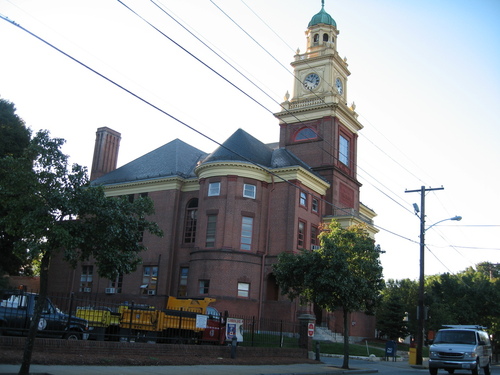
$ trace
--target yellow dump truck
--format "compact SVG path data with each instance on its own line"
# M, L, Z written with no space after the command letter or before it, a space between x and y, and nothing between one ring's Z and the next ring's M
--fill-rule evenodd
M88 320L90 326L94 328L94 338L101 339L119 339L183 343L195 343L201 340L222 343L225 339L225 323L220 315L214 308L210 306L210 314L207 314L209 305L216 300L212 298L196 299L180 299L173 297L168 297L166 309L158 309L152 306L123 304L119 306L116 313L108 308L90 308L86 307L77 309L77 316Z

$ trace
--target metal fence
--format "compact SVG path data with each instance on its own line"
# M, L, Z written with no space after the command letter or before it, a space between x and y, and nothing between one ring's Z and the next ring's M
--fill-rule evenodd
M233 316L243 320L243 341L240 345L246 346L265 347L280 347L295 348L299 347L299 322L293 322L277 319L258 319L254 316Z
M184 299L176 299L180 306L166 309L165 297L148 297L147 304L130 301L121 302L95 294L74 293L70 294L52 294L48 296L54 309L44 315L45 321L62 320L66 322L55 337L66 337L65 331L70 329L70 316L85 319L89 324L90 329L87 334L77 338L87 338L91 340L129 341L140 342L208 344L222 345L230 343L231 335L226 335L229 321L238 321L238 336L238 344L243 346L264 347L282 347L293 348L298 347L298 323L275 319L258 319L254 316L233 316L229 314L221 314L212 308L198 308L190 306L181 306ZM8 333L5 326L0 328L5 333L26 334L29 324L29 317L25 319L11 319L3 325L10 325L12 329ZM12 307L3 309L4 314L17 314L21 312L29 315L29 311L23 311ZM38 334L43 335L50 332L41 330ZM2 299L1 306L7 307L7 303Z

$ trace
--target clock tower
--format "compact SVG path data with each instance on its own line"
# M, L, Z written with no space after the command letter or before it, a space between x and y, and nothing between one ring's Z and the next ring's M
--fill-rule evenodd
M305 33L307 46L304 54L298 50L291 65L294 69L293 95L286 94L285 100L281 105L281 112L275 113L280 125L280 147L288 149L326 179L331 186L324 199L333 204L324 206L324 213L330 217L347 216L346 212L355 215L360 212L359 193L360 184L357 180L357 146L358 132L363 126L358 122L354 104L347 106L348 78L350 74L346 60L340 57L337 50L339 33L336 22L324 9L324 0L322 0L321 10L311 18Z

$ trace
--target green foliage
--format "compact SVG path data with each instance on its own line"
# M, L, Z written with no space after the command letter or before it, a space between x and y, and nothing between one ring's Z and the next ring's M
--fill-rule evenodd
M0 157L10 156L17 157L21 155L28 145L30 140L30 130L26 127L24 122L15 112L16 110L14 104L4 99L0 99Z
M447 324L478 324L492 328L498 325L498 311L500 311L500 280L490 276L489 269L494 269L494 265L490 266L486 263L482 263L475 269L471 267L456 275L445 274L428 277L426 281L426 304L429 308L429 314L428 329L436 330ZM489 272L484 272L485 268Z
M470 267L464 271L454 275L447 273L439 275L427 276L425 280L425 304L428 309L428 317L425 323L426 330L436 331L446 324L466 324L470 325L477 324L488 327L491 333L500 330L500 317L498 313L500 309L500 281L498 277L498 266L487 262L477 264L476 268ZM418 282L406 279L397 281L389 280L382 294L383 298L381 307L377 313L377 328L384 332L381 326L387 323L387 316L384 316L384 304L390 299L399 300L408 314L408 330L412 335L416 335L416 328L417 324L416 309L418 298ZM393 318L399 322L401 318L397 317Z
M321 249L313 251L304 250L296 254L288 253L282 253L278 258L278 263L273 266L275 276L283 294L292 299L299 298L301 302L313 302L318 306L329 311L333 311L338 308L342 308L344 324L344 361L342 368L348 368L349 354L349 330L348 313L356 311L373 312L384 284L382 276L382 267L380 263L380 247L376 246L363 225L356 225L343 229L338 222L332 221L328 228L324 228L320 236Z
M340 224L334 221L320 236L321 249L314 251L304 250L297 254L283 253L278 257L278 262L274 267L274 274L283 294L292 299L299 297L302 302L313 302L330 312L342 306L347 312L372 310L379 296L379 291L383 288L382 270L380 259L381 250L370 237L363 226L352 226L345 229L341 228Z
M40 292L30 326L21 367L19 374L28 374L38 324L47 293L48 273L51 258L56 252L64 251L64 256L74 268L81 261L93 258L96 262L99 275L111 279L122 273L131 273L141 261L139 253L145 249L140 240L143 231L148 231L156 235L162 235L156 224L144 218L153 213L153 202L148 198L143 198L131 203L126 200L106 197L102 188L90 187L85 168L78 165L68 166L68 158L61 150L64 140L50 137L48 131L39 131L33 138L21 157L16 158L9 155L0 159L0 199L3 211L0 220L0 228L15 239L14 253L27 263L40 259Z
M3 158L2 168L11 170L12 179L2 180L1 200L5 203L7 213L1 220L8 233L17 236L16 251L31 260L46 256L51 257L56 251L64 251L65 258L74 268L81 261L87 260L93 257L96 261L100 276L114 278L118 273L131 273L140 262L139 253L145 249L140 240L143 230L158 235L162 235L156 224L148 221L145 217L153 213L153 202L148 198L142 198L132 203L125 199L108 198L101 187L90 187L85 168L75 164L70 169L68 165L68 157L60 151L65 140L50 137L48 131L40 131L35 136L27 149L23 158ZM29 170L25 169L27 164L33 167Z
M4 99L0 99L0 188L4 181L12 179L11 171L6 160L18 158L22 156L30 141L30 131L25 125L24 121L16 115L14 104ZM16 236L6 232L5 225L0 222L0 277L4 274L15 275L22 273L26 275L32 275L34 271L28 259L22 254L17 254L14 249L14 244L18 239ZM6 201L0 199L0 218L6 215ZM30 170L31 166L26 164L26 170Z
M409 279L397 280L389 279L386 284L381 294L381 302L376 314L377 322L377 329L384 335L388 335L392 340L401 337L405 337L409 334L415 335L417 329L416 318L417 320L416 303L418 295L418 283ZM407 317L407 321L403 320Z
M390 339L396 341L400 338L405 338L408 334L407 322L405 321L406 313L402 298L396 294L384 294L377 312L377 328L381 335L385 336Z

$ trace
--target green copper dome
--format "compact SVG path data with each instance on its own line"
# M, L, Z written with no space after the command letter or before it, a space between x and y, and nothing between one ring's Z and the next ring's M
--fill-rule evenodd
M308 27L310 27L319 24L325 24L333 26L336 28L337 26L335 21L324 9L324 0L322 0L322 7L320 11L320 12L313 16L311 20L308 25Z

